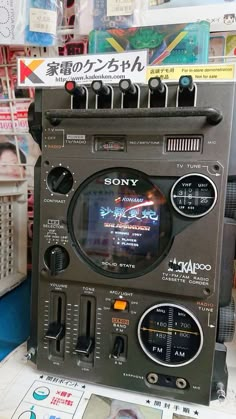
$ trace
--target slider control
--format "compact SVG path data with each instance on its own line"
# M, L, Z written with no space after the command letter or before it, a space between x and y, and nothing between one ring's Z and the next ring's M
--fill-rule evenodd
M77 343L75 347L75 351L78 355L78 362L82 365L93 365L94 359L95 337L96 310L96 301L94 296L81 295L80 299L79 328Z
M182 75L179 80L179 84L177 92L177 106L181 107L190 106L195 106L196 100L196 85L194 84L192 76L186 75Z
M77 344L75 348L75 352L81 355L89 356L92 353L93 349L94 342L92 338L84 336L79 336L77 342Z
M60 358L61 360L64 359L65 342L65 329L66 331L65 323L66 301L65 293L52 291L50 297L50 311L49 315L50 319L47 332L44 337L49 341L49 355L52 357Z
M86 109L87 107L87 90L85 86L79 85L74 81L67 81L65 84L65 89L72 97L73 95L73 101L72 108L75 109Z
M46 338L53 341L59 340L59 341L64 337L65 331L64 326L61 324L56 322L49 324L49 328L45 336L45 338Z
M121 107L124 108L139 108L140 96L140 92L139 87L135 84L132 83L130 79L124 79L119 82L119 87L122 93L122 100Z
M149 91L149 107L163 107L167 106L167 87L162 81L160 77L153 77L148 80Z
M103 83L104 82L100 80L96 80L92 82L91 87L96 96L96 109L109 109L113 107L113 92L111 87Z

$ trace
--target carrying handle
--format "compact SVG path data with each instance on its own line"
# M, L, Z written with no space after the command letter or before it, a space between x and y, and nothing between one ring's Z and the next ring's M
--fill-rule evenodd
M46 117L51 123L56 125L63 119L102 118L171 118L200 117L206 117L206 121L211 125L217 125L222 121L223 117L221 111L210 107L182 107L178 108L172 107L167 108L148 108L108 109L98 109L62 110L49 110L44 113Z

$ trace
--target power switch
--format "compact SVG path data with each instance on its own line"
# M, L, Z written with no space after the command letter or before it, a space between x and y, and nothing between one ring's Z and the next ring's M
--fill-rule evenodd
M128 302L124 300L115 300L113 304L113 309L119 311L127 311L128 309Z

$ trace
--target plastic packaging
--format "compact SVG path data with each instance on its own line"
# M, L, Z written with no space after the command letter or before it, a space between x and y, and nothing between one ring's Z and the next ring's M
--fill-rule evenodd
M186 0L71 0L77 4L76 15L76 33L87 36L89 32L93 30L123 28L150 26L168 24L179 24L193 22L206 21L210 22L210 31L229 31L236 30L236 18L235 1L219 0L207 0L203 1L193 0L190 1Z
M45 46L54 46L57 42L57 27L61 25L62 21L63 13L63 4L62 0L28 0L28 5L27 9L28 13L27 25L25 29L25 43L32 45Z
M23 45L25 42L26 13L26 0L1 0L0 5L0 44L5 45Z
M115 0L77 0L77 5L76 14L77 18L75 24L76 32L82 35L88 35L91 30L107 29L124 28L128 28L138 24L135 19L135 14L138 15L141 8L142 0L121 0L118 2Z
M128 29L119 29L103 31L91 31L89 38L89 53L121 52L134 50L149 49L149 65L168 64L203 64L208 62L209 36L209 22L200 22L198 23L191 23L187 25L168 25L130 28Z
M211 63L234 62L236 62L236 32L217 32L215 33L211 33L210 39L209 52L209 62Z

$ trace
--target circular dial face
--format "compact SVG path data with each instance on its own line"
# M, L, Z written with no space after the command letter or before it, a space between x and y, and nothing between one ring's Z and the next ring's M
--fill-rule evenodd
M217 190L213 182L207 177L202 175L196 174L182 176L174 185L171 191L171 201L176 211L183 215L187 217L193 218L197 218L206 215L214 206L216 202L217 198Z
M159 364L171 367L183 366L193 361L199 354L201 350L203 342L203 335L201 327L197 319L188 310L173 304L160 304L152 307L144 313L140 320L138 327L138 336L140 344L145 353L154 361Z
M72 200L68 213L68 225L71 236L76 249L85 260L97 271L105 275L123 278L141 275L154 268L171 242L172 236L172 220L170 210L164 195L150 180L145 174L131 169L114 169L97 173L86 181L76 192Z
M70 191L73 186L73 177L70 171L66 168L59 166L54 168L49 172L47 179L47 182L49 189L53 192L61 194L66 194Z

